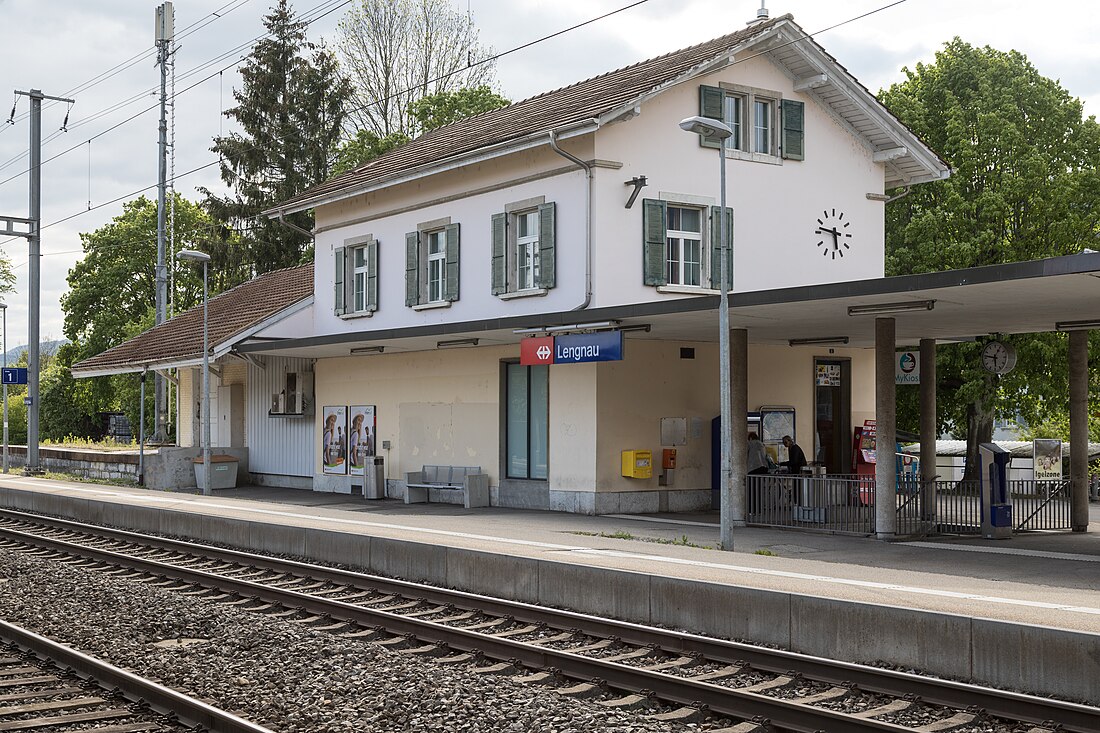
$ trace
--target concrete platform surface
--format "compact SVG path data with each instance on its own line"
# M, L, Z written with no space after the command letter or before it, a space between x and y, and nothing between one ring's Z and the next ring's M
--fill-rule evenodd
M761 528L737 529L734 552L714 550L718 540L718 513L592 516L495 508L466 509L451 505L406 505L394 500L369 501L352 496L260 487L217 491L211 497L12 476L0 478L0 486L45 494L282 525L321 528L352 534L458 548L487 554L571 564L853 602L890 605L913 610L1100 634L1100 505L1092 504L1089 534L1035 532L1000 541L952 537L892 543L866 538Z

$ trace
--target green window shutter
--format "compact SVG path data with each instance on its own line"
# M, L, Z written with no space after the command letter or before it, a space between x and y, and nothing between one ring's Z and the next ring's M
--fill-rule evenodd
M499 295L507 292L506 241L507 215L504 213L492 214L491 221L491 250L492 254L491 273L491 291L493 295Z
M667 272L666 268L667 252L666 222L667 206L663 200L643 199L643 281L645 285L659 286L667 284Z
M710 210L711 256L710 282L713 289L721 289L721 263L720 222L719 217L720 207L712 206ZM726 247L728 252L727 257L727 290L732 290L733 284L733 233L734 217L732 208L728 207L724 210L726 214Z
M460 250L460 225L456 223L445 227L446 250L444 292L444 301L453 302L459 300L459 284L460 264L459 260Z
M368 269L367 273L366 296L366 311L371 312L378 310L378 242L373 240L368 243L366 252Z
M406 306L414 306L419 304L420 298L419 257L419 232L408 232L406 236Z
M334 314L338 316L344 315L346 311L346 289L345 285L346 271L346 247L337 247L334 251Z
M781 150L782 158L796 160L804 160L804 122L804 102L792 100L783 100L781 104L782 124Z
M556 234L556 206L554 202L542 204L538 207L540 232L539 237L539 276L537 286L543 288L553 288L556 284L556 277L555 273L556 263L555 238Z
M699 115L721 121L724 121L724 109L725 93L721 88L702 85L699 89ZM704 147L719 148L723 145L721 138L707 137L699 135L700 145Z

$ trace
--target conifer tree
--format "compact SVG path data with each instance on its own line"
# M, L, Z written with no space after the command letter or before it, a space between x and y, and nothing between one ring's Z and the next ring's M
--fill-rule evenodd
M331 172L352 87L339 76L336 58L325 48L306 40L306 23L296 17L287 0L279 0L263 20L269 35L256 44L241 70L243 86L233 92L237 105L224 113L238 124L241 131L215 138L212 150L221 157L221 178L232 191L223 198L201 188L213 217L240 233L253 268L251 275L298 264L310 256L308 237L259 214L324 180ZM288 216L286 221L305 231L312 227L312 213L302 212Z

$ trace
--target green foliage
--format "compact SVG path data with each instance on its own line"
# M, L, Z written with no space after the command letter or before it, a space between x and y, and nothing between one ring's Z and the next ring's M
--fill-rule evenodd
M308 237L260 214L330 176L352 85L341 77L335 57L321 46L306 41L306 24L296 17L287 0L279 0L263 21L270 35L257 43L241 69L243 88L233 90L237 105L224 113L240 126L241 132L215 138L212 150L221 157L221 179L233 192L222 198L201 187L210 213L227 228L240 232L256 274L299 264L310 255ZM312 215L304 211L288 216L286 221L306 231L312 227ZM213 270L224 266L220 259L212 261Z
M362 129L357 131L354 138L346 142L339 148L332 172L334 176L353 169L364 163L371 161L409 141L403 133L393 133L382 138L367 130Z
M886 207L886 264L888 276L971 267L1070 254L1095 247L1100 224L1100 127L1093 118L1083 118L1082 104L1055 81L1042 76L1021 53L974 47L956 38L937 53L935 62L904 70L906 80L879 93L884 104L949 163L953 173L947 180L915 187L908 196ZM1020 415L1030 423L1055 418L1067 410L1066 337L1058 333L1006 337L1019 351L1016 370L999 379L982 371L979 356L983 342L939 346L937 359L939 429L967 437L970 444L991 439L993 414ZM916 394L899 392L899 426L916 427Z
M410 105L410 112L417 122L422 132L428 132L471 116L498 109L511 104L510 100L498 95L487 85L460 89L453 91L444 91L420 98Z

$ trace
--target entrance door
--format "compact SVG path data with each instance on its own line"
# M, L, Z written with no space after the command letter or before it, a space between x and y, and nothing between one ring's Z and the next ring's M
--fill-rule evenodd
M850 410L851 398L851 387L850 383L851 365L849 359L837 359L815 358L815 428L813 461L826 466L826 472L830 474L851 474L851 447L852 435Z

